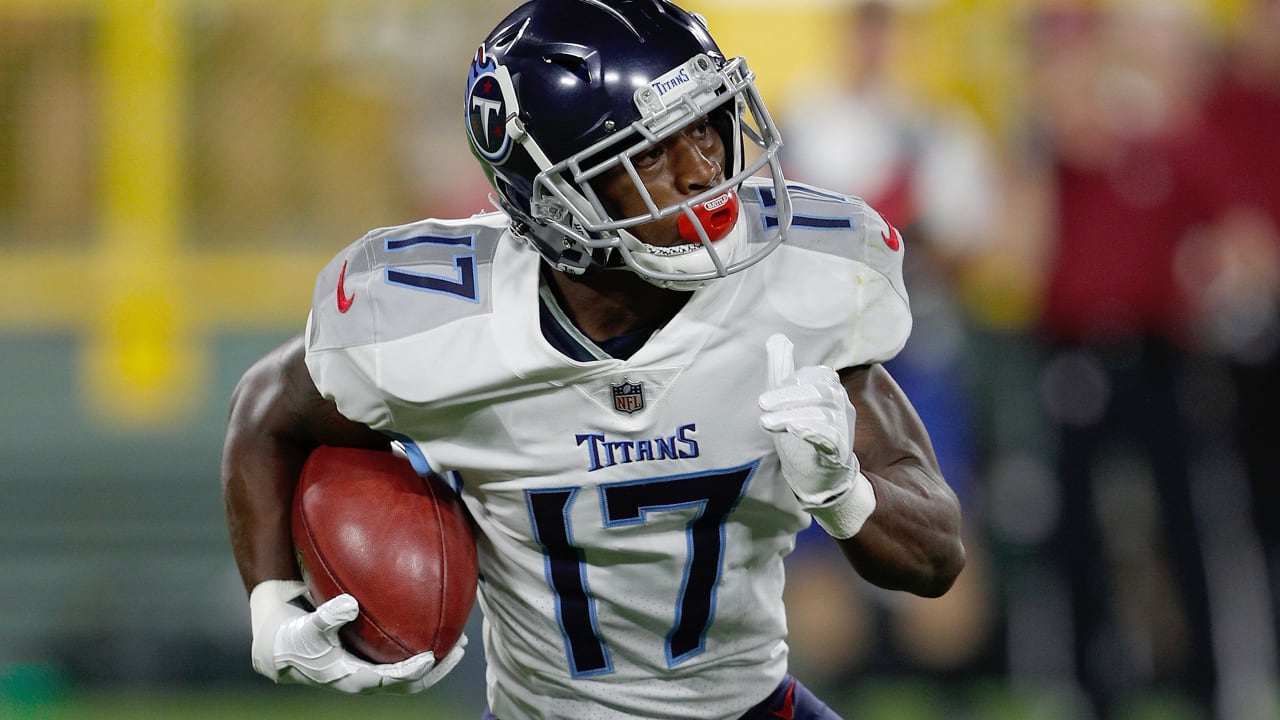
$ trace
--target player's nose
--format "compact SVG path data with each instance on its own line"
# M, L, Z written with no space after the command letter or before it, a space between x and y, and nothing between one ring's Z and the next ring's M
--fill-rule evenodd
M720 163L707 156L695 140L684 135L678 135L667 151L673 164L677 189L684 194L692 195L705 190L715 184L720 178L722 167Z

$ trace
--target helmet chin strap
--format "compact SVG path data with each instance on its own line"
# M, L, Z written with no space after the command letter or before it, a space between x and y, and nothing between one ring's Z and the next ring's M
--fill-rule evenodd
M649 271L636 273L654 285L674 290L691 291L704 286L714 278L691 280L676 278L664 279L652 276L651 272L655 271L666 274L687 275L717 271L712 255L713 251L723 264L728 265L740 256L745 246L741 229L735 221L727 225L715 241L715 250L710 249L699 241L674 247L684 251L672 254L661 253L665 249L644 243L630 233L622 231L624 237L630 241L629 263Z

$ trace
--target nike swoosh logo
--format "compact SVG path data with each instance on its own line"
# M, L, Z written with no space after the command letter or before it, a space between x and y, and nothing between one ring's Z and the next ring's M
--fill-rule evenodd
M889 234L882 233L882 238L887 246L895 252L901 248L900 236L897 230L891 224L889 227Z
M788 686L783 699L783 703L781 709L769 709L769 713L774 716L786 720L794 720L794 701L795 681L792 681Z
M345 295L344 286L345 274L347 267L347 261L344 262L338 279L336 293L337 307L340 313L345 313L350 309L355 297L354 292L349 296Z

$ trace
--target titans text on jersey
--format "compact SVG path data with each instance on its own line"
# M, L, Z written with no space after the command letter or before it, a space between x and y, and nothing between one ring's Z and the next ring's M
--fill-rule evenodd
M696 424L690 423L677 427L675 432L665 437L635 440L609 440L604 434L588 433L575 435L577 444L586 446L588 451L589 472L612 466L620 463L645 462L659 460L689 459L699 457L698 441L692 436L696 433Z

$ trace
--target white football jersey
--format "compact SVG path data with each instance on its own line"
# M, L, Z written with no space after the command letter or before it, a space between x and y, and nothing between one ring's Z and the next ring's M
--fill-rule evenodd
M507 232L508 218L499 212L457 221L430 220L376 230L344 250L320 273L307 331L307 362L316 386L347 416L400 439L418 471L450 474L477 524L489 706L498 718L735 718L774 689L787 670L783 559L809 521L782 477L772 438L758 424L757 396L766 389L766 337L781 332L794 341L796 366L823 364L838 368L885 361L903 347L912 323L901 274L902 246L896 231L859 200L793 185L795 218L787 241L757 265L695 291L684 308L627 360L609 358L582 339L595 358L578 361L553 348L540 329L540 255ZM750 181L744 188L738 242L759 243L776 222L772 186Z

